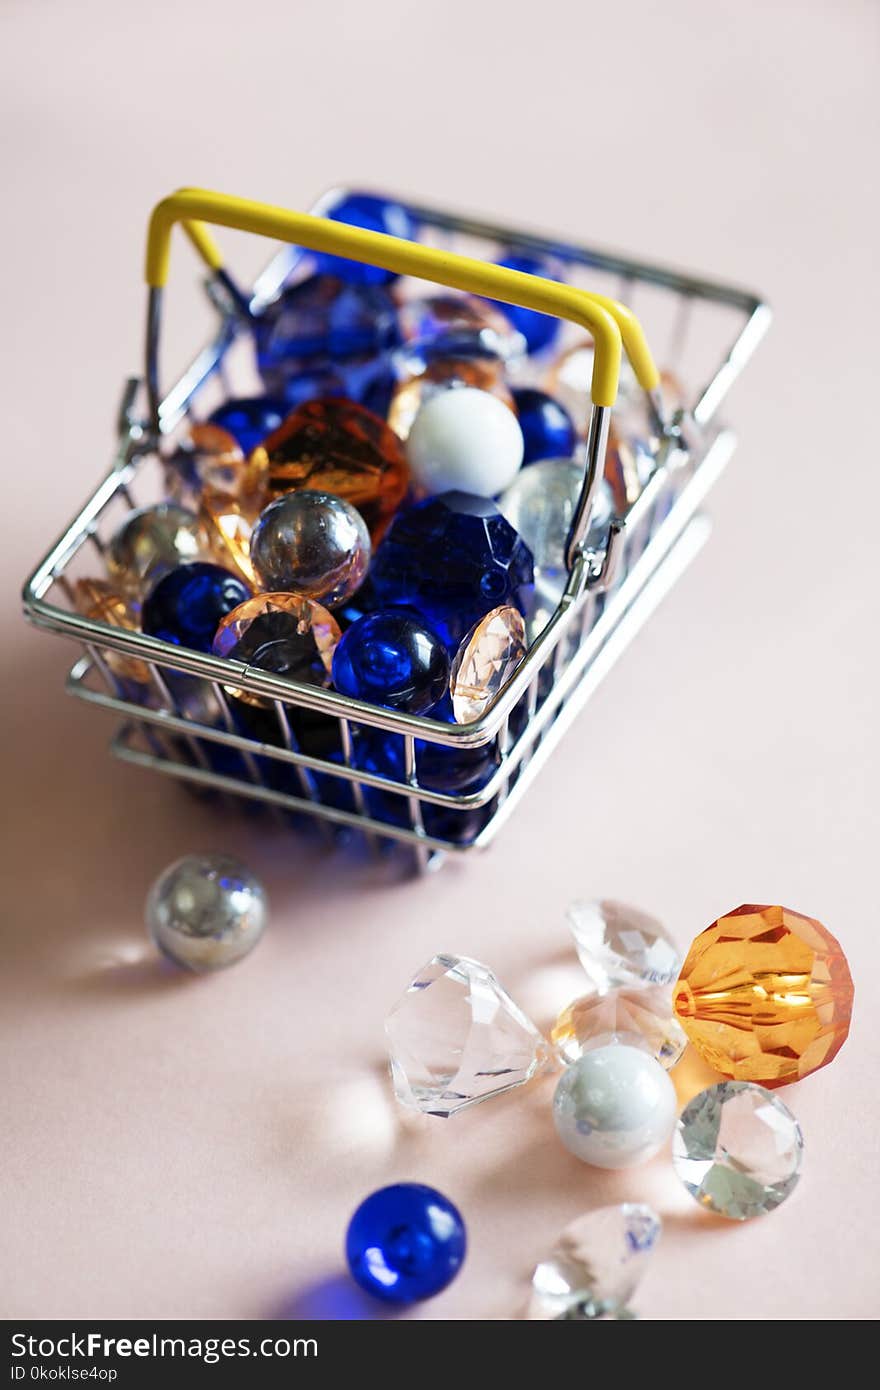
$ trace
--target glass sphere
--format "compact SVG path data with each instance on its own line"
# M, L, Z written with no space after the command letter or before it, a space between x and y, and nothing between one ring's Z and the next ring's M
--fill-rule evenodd
M250 596L251 591L244 582L220 566L204 562L179 566L162 577L144 600L142 611L142 630L146 633L171 644L210 653L214 636L220 622L233 610Z
M618 1043L588 1051L563 1071L554 1095L554 1118L557 1132L564 1146L576 1157L593 1166L612 1169L632 1167L647 1161L667 1142L675 1123L677 1103L674 1087L665 1069L647 1051Z
M421 405L407 439L407 456L415 490L431 496L455 490L491 499L511 484L521 466L523 457L523 437L516 415L490 393L463 386L433 396Z
M384 1301L407 1303L431 1297L447 1286L459 1271L466 1254L466 1234L463 1219L455 1206L439 1192L421 1184L401 1183L379 1189L363 1201L351 1218L346 1237L346 1257L353 1278L367 1292Z
M222 854L187 855L168 867L153 884L146 905L146 924L156 944L163 954L176 964L197 972L211 971L231 965L249 953L259 941L267 922L267 903L265 891L258 879L236 859Z
M561 329L561 320L554 316L545 314L517 305L502 303L500 307L513 325L524 337L531 355L549 347L556 339ZM507 269L538 276L545 279L558 280L562 277L555 266L546 261L527 254L511 254L497 263Z
M335 650L332 667L333 683L340 693L385 707L415 714L424 714L440 701L446 692L449 678L449 657L441 639L420 620L400 610L392 610L363 616L346 631Z
M303 490L281 496L263 511L254 529L250 544L250 559L262 587L272 592L287 592L322 601L329 608L341 603L355 592L367 573L371 551L370 535L358 510L337 496L317 491Z
M371 571L372 587L383 604L410 607L421 613L453 652L473 625L493 608L509 603L524 613L531 595L535 569L530 550L492 501L462 493L448 493L417 503L396 517L374 559Z
M327 399L303 403L288 416L281 428L268 437L250 456L255 468L262 473L270 499L303 489L326 492L342 498L360 511L375 542L402 501L408 487L408 469L400 441L386 423L366 409L348 400Z
M110 574L126 592L139 596L162 574L187 561L196 559L202 551L203 539L198 519L192 511L175 503L164 502L132 511L115 533L108 544L105 559Z
M213 644L213 654L235 660L307 684L328 685L334 649L340 637L340 629L328 610L314 601L290 594L259 594L241 604L224 618L217 630ZM238 691L233 693L246 702L264 707L268 702L259 697Z
M417 223L407 209L395 202L365 193L350 193L342 196L325 215L332 220L352 226L409 240L417 239ZM327 253L317 253L316 260L321 269L353 284L380 285L396 279L395 273L379 267Z
M209 416L208 423L224 430L233 437L244 454L248 454L269 434L279 427L288 411L285 401L266 395L252 397L231 398L225 401Z
M512 393L524 441L523 465L527 465L544 459L571 457L576 443L576 432L570 416L560 402L545 392L531 388L519 388Z

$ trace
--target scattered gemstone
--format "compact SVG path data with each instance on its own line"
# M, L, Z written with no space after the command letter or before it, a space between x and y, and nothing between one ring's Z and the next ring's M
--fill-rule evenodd
M614 987L637 987L647 984L670 984L676 980L681 964L681 955L668 932L658 920L628 905L610 900L572 902L567 911L567 918L581 964L597 989L603 993Z
M472 1104L525 1083L552 1065L552 1053L543 1037L515 1003L488 967L466 957L437 955L420 972L387 1017L385 1025L395 1092L402 1105L430 1114L447 1117Z
M743 1081L727 1081L713 1086L695 1096L680 1114L673 1143L673 1166L686 1189L704 1208L732 1220L747 1220L773 1210L790 1195L799 1178L804 1142L798 1121L779 1098L760 1085Z
M351 401L328 399L305 402L288 416L281 428L268 437L250 456L254 467L263 475L268 495L273 499L289 492L304 489L335 494L359 510L375 542L404 498L408 484L408 469L400 441L383 420Z
M460 493L449 493L416 504L396 517L374 559L371 576L376 593L384 603L412 607L423 615L454 652L474 624L495 607L510 605L522 611L529 599L533 580L533 561L529 550L492 501Z
M444 644L420 619L401 610L393 609L363 616L345 632L335 651L332 670L334 685L340 693L388 708L415 714L426 714L443 698L449 681L449 658Z
M551 1040L566 1061L572 1062L591 1049L619 1042L646 1050L668 1070L675 1066L687 1045L687 1034L673 1014L670 985L642 985L635 988L618 988L602 994L597 992L577 999L560 1013L551 1033Z
M586 1319L620 1315L613 1310L624 1308L633 1295L644 1273L662 1229L660 1219L649 1206L635 1202L597 1209L575 1220L565 1228L545 1261L538 1265L532 1278L532 1297L527 1316L533 1320Z
M457 1208L439 1192L422 1184L398 1183L375 1191L361 1203L351 1219L346 1236L346 1257L352 1277L368 1293L384 1301L410 1303L433 1296L448 1285L460 1269L466 1254L466 1233L463 1220Z
M848 1036L854 991L848 964L839 943L819 921L780 906L745 905L717 920L692 943L673 994L674 1008L691 1042L714 1070L737 1080L758 1082L770 1088L796 1081L831 1062Z
M204 540L197 516L191 511L175 503L163 502L131 512L112 537L106 552L106 562L111 576L128 592L140 595L163 574L183 563L197 559L204 549Z
M159 579L144 601L142 611L142 627L144 632L171 644L203 652L211 652L213 639L219 624L235 609L250 597L250 587L226 569L211 563L198 562L176 567Z
M480 717L491 701L506 685L526 653L524 620L518 610L510 606L501 606L491 611L472 628L463 641L452 664L449 685L455 719L462 724L472 722Z
M333 607L349 598L359 587L366 575L371 553L370 537L365 521L355 507L334 494L305 489L280 496L262 512L254 528L250 546L251 561L262 587L272 592L286 592L321 601L326 607Z

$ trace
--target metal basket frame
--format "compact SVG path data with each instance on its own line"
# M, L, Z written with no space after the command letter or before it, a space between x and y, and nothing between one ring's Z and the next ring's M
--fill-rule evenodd
M241 795L411 846L422 866L490 843L557 742L625 646L707 538L709 523L697 510L733 451L734 436L713 424L718 407L770 324L770 309L756 294L588 247L406 203L419 225L437 235L455 234L558 258L620 277L622 296L641 282L674 293L684 315L693 301L708 300L741 313L740 329L688 414L661 421L661 443L653 475L624 518L615 518L600 552L572 544L569 582L558 607L511 679L476 722L456 726L384 709L217 657L202 654L96 621L54 601L56 595L72 598L66 571L83 546L92 545L102 558L101 518L114 500L133 510L138 505L132 492L141 470L157 457L158 440L180 425L204 384L222 367L228 350L243 330L242 302L259 314L283 288L302 253L286 245L273 258L245 297L223 267L215 268L206 288L220 316L219 331L162 399L154 382L159 309L153 291L148 316L148 391L159 436L141 407L142 383L132 378L125 387L118 423L118 444L110 470L25 583L24 604L28 619L41 628L72 638L85 649L68 677L68 691L123 718L111 748L117 756L216 791ZM419 783L416 740L461 751L493 744L496 768L480 790L464 793L435 791ZM406 780L401 782L359 769L353 762L354 725L401 736ZM287 710L309 709L337 722L343 762L332 762L297 751ZM274 707L281 747L237 734L225 693L229 685L246 691ZM426 834L422 813L423 804L463 812L492 807L476 837L463 844ZM167 671L195 676L212 692L220 724L195 721L175 698ZM108 650L141 660L149 668L152 704L136 703L104 659ZM587 484L602 474L609 413L594 406L586 449ZM202 740L238 751L248 780L215 771L205 755ZM259 760L267 758L294 768L302 794L294 795L268 787ZM372 817L368 811L365 788L401 797L405 824ZM352 810L321 801L314 774L329 776L351 786ZM333 189L313 209L320 216L345 191Z

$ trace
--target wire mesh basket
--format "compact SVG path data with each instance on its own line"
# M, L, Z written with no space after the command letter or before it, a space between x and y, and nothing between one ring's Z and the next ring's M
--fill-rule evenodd
M146 377L127 382L119 414L118 443L110 470L25 583L25 615L38 626L74 639L83 650L67 678L69 692L120 717L111 751L126 761L183 779L201 789L254 799L298 823L304 817L410 847L421 865L489 845L544 762L611 666L705 541L710 527L700 505L732 453L735 438L715 422L718 407L769 325L769 309L755 294L597 250L420 206L406 205L420 240L408 242L343 225L326 217L346 190L333 190L308 216L187 189L158 204L151 221L147 262L148 297ZM347 256L399 274L394 293L405 297L432 283L557 315L582 399L584 483L567 544L568 579L561 596L511 678L475 722L458 725L378 707L237 662L182 648L79 612L74 601L75 579L102 566L109 538L131 511L166 495L161 445L238 389L254 323L290 283L308 272L314 252ZM209 269L206 287L217 325L211 340L167 393L159 389L158 342L171 229L179 221ZM605 473L610 425L624 348L627 400L638 399L650 426L650 464L596 543L588 529L597 488ZM246 293L227 272L207 222L263 234L285 243ZM705 383L671 411L633 306L677 382ZM563 284L497 266L514 251L564 266ZM357 757L358 738L372 731L393 744L392 774ZM233 716L230 692L250 698L262 710L263 724L252 736ZM520 363L518 383L542 385L547 366L540 358ZM305 747L296 732L304 717L323 732L318 744ZM465 774L436 778L438 757Z

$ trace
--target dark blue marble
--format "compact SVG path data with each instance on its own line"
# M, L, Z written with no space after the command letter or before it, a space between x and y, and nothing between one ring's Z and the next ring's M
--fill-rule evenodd
M523 466L548 458L567 458L572 456L576 441L576 432L570 416L558 400L544 392L533 388L522 388L512 391L524 440Z
M449 658L442 640L419 619L398 609L364 615L348 629L335 649L332 671L333 682L339 693L391 709L416 714L426 714L446 694L449 677Z
M433 1296L448 1285L460 1269L466 1254L466 1234L463 1220L456 1207L438 1191L420 1184L398 1183L378 1190L364 1200L351 1218L346 1237L346 1258L353 1278L367 1292L384 1301L410 1303Z
M234 437L246 456L268 435L278 428L290 408L284 400L265 395L253 397L228 399L207 418L209 423L224 429Z
M251 591L244 582L218 565L200 562L177 566L161 578L144 601L142 609L142 627L144 632L172 644L203 652L211 652L213 638L220 621L236 607L251 597Z
M409 212L403 207L395 202L364 193L352 193L343 197L327 215L330 219L345 224L410 240L417 239L417 224ZM394 273L372 265L324 253L318 253L316 259L320 268L352 284L383 285L397 278Z
M376 553L371 570L372 589L385 604L415 608L440 635L453 655L468 630L493 608L508 603L523 611L535 578L532 553L491 501L461 493L449 493L420 502L397 516Z
M518 331L525 337L529 353L536 353L550 346L555 340L561 328L561 322L558 318L519 306L499 302L498 306ZM547 263L533 256L522 254L511 254L497 263L506 268L555 280L560 278Z

